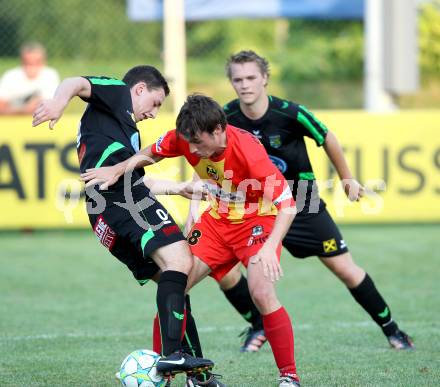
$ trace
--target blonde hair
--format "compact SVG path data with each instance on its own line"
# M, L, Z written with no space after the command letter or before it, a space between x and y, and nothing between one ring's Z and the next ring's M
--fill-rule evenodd
M240 64L245 63L252 62L256 63L260 70L262 74L267 76L268 79L270 75L269 62L265 58L260 56L251 50L243 50L239 52L230 56L227 61L225 68L227 77L231 80L231 64L236 64L236 63Z

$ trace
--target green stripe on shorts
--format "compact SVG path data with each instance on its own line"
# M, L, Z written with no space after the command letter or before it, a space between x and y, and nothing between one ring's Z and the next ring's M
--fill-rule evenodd
M144 233L141 239L141 245L143 252L145 247L145 246L149 240L153 238L154 237L154 233L152 229L151 228L146 232Z

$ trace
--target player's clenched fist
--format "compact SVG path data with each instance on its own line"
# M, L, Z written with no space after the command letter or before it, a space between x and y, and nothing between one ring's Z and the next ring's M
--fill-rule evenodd
M350 201L358 201L364 196L365 190L365 189L357 180L353 179L343 179L342 182L343 187L346 194Z

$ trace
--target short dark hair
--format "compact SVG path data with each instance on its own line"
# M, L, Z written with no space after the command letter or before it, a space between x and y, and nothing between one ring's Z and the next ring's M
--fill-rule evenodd
M268 77L270 76L270 72L269 63L264 57L260 56L251 50L243 50L239 52L230 56L227 61L225 68L227 77L231 80L231 64L239 63L239 64L251 62L255 62L259 68L262 74Z
M147 86L148 90L164 88L165 96L169 96L170 90L167 82L159 70L152 66L146 65L140 65L132 68L126 73L122 80L123 82L131 88L136 84L140 82L144 82Z
M176 129L177 133L181 134L184 138L190 142L195 139L198 134L205 131L211 135L219 124L224 131L227 123L225 114L221 106L216 101L209 97L198 94L193 94L188 96L178 115L176 122Z

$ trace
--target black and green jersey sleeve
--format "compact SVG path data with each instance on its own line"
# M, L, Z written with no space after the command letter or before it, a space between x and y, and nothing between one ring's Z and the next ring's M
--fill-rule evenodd
M140 135L133 117L133 109L130 88L123 82L114 78L89 76L85 78L91 83L91 97L82 99L89 103L80 121L80 126L77 139L78 155L82 172L89 168L113 165L125 160L135 154L140 148ZM133 181L143 175L143 169L133 171ZM118 188L117 183L113 188Z
M318 146L322 146L324 144L326 135L328 131L327 127L316 118L305 106L301 105L297 105L296 119L304 131L304 135L308 137L313 138Z
M111 113L118 109L120 106L122 98L125 98L123 89L129 89L123 81L114 78L91 76L83 76L91 83L91 96L88 98L81 98L85 101L93 105L97 108L105 111Z

